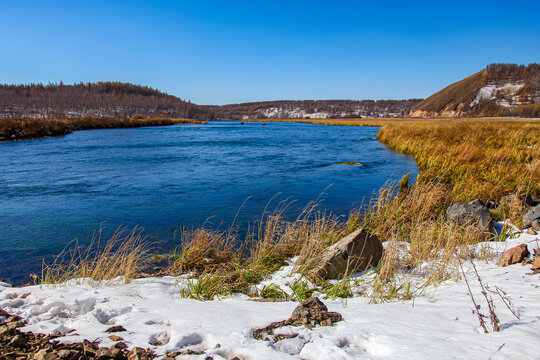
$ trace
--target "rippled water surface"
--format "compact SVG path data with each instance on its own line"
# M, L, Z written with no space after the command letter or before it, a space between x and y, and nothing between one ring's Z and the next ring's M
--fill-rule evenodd
M93 232L102 225L109 231L121 225L129 227L141 226L150 240L159 242L160 250L178 245L177 230L183 227L195 227L203 224L226 227L238 213L237 224L244 225L257 220L272 197L279 194L270 206L287 197L296 200L288 209L288 215L294 216L309 202L321 197L321 208L345 215L391 178L397 179L406 173L415 173L417 169L413 160L390 150L374 139L379 128L327 126L294 123L242 124L238 122L212 122L208 124L142 128L79 131L63 137L0 143L0 276L19 282L26 281L29 271L40 271L41 257L60 252L68 242L77 237L81 243L88 242ZM338 164L341 162L357 162L363 165Z

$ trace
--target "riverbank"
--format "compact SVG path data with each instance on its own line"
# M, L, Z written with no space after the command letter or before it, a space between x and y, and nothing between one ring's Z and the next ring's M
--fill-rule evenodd
M533 261L538 250L539 235L533 230L521 229L524 213L529 210L526 193L538 196L538 175L540 160L540 127L533 122L447 122L440 120L434 122L387 120L378 134L379 139L391 147L414 156L422 170L415 185L409 184L407 178L383 188L371 202L345 220L318 211L316 205L310 206L294 221L283 220L279 211L266 217L244 242L250 247L235 247L239 240L233 229L222 231L198 229L183 234L183 246L164 260L167 265L156 270L159 277L141 273L140 261L145 253L136 246L128 247L121 253L106 253L94 258L84 256L74 259L70 267L52 267L45 270L41 286L2 290L0 306L31 321L29 329L47 332L75 328L79 335L67 336L68 341L94 337L109 345L115 341L103 333L107 326L122 325L128 331L120 336L132 346L151 347L158 353L191 351L201 358L324 358L433 358L510 357L534 358L537 353L533 340L539 330L538 319L537 274L532 274L530 266L516 265L500 267L494 264L504 251L516 245L526 244L530 254L526 261ZM384 243L384 254L377 267L362 273L347 273L337 280L323 280L312 275L328 247L359 228L367 229ZM298 303L317 294L332 310L341 313L344 319L333 326L283 328L280 337L264 341L254 339L252 330L287 318ZM494 232L473 226L453 223L447 215L447 208L458 200L467 201L474 198L493 201L491 215L497 220L511 219L511 223L496 223ZM485 334L479 319L487 324ZM188 355L177 353L179 359Z
M46 285L15 288L0 283L0 307L10 313L20 316L29 323L20 330L57 334L60 342L74 343L86 339L99 343L100 347L114 348L114 344L122 342L130 349L137 347L152 349L160 358L175 359L359 359L379 359L486 358L501 359L513 356L523 359L537 358L536 338L540 327L537 315L540 311L540 295L535 289L538 285L538 275L531 275L530 265L495 266L494 261L506 249L525 242L532 253L538 249L538 237L516 232L515 238L504 242L480 243L470 247L472 253L491 253L491 259L462 260L467 284L462 277L449 279L425 288L412 299L386 301L377 305L369 303L369 298L363 292L376 273L372 272L352 277L354 296L345 300L315 292L331 311L340 313L344 319L331 326L286 326L278 330L283 336L268 340L258 340L253 337L253 331L275 321L287 319L299 302L293 301L259 302L245 295L237 294L206 302L183 298L181 294L194 282L189 276L175 277L170 276L136 279L124 285L121 278L111 283L98 285L90 281L73 280L61 285ZM257 286L276 284L288 294L296 292L292 285L302 277L296 272L291 258L290 263L280 268ZM480 305L479 312L489 317L489 312L477 274L493 303L501 331L494 331L486 317L488 334L482 330L470 296ZM401 272L399 276L422 282L422 271ZM106 331L113 327L118 328L117 332ZM473 262L478 273L472 267Z
M105 118L95 118L87 115L86 117L74 119L0 119L0 141L8 141L58 136L65 135L77 130L101 129L114 128L129 128L151 126L161 126L188 123L205 123L205 121L190 119L147 118L141 117L136 117L129 119Z

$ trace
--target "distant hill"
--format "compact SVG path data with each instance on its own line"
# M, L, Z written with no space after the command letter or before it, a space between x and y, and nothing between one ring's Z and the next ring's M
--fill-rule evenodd
M294 100L270 101L223 105L224 106L204 106L204 108L213 113L214 118L223 119L270 119L281 118L285 119L290 118L348 118L371 117L399 117L406 116L414 105L419 103L422 99L410 99L408 100Z
M0 118L10 119L25 118L79 118L89 115L96 118L130 118L137 114L153 117L204 119L208 118L208 113L199 106L151 88L128 83L114 82L100 82L96 83L82 83L73 85L55 84L44 85L40 84L18 85L0 85Z
M527 66L512 64L491 64L483 70L453 84L431 96L414 106L410 112L410 116L417 117L428 117L501 116L540 117L540 64L535 63Z

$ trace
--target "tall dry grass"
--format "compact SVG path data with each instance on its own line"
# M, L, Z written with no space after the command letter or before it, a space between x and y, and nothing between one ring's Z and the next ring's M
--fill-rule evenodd
M108 240L102 241L102 230L96 231L90 244L84 247L70 245L63 251L49 264L43 263L41 280L42 284L59 284L75 278L80 282L90 282L95 285L103 282L120 281L126 282L135 277L140 273L144 265L144 260L149 248L142 234L142 230L136 228L130 231L119 227Z
M215 296L238 292L253 294L253 287L286 263L286 259L298 256L296 270L308 277L311 269L317 266L325 249L360 226L379 236L387 245L383 259L374 273L367 293L372 301L377 302L410 297L441 281L458 274L458 256L469 256L469 246L485 239L485 234L472 226L459 226L446 221L444 213L449 204L456 201L466 201L475 198L499 198L509 192L530 191L538 196L540 168L540 122L515 120L483 120L479 119L451 120L351 120L342 120L302 120L309 123L342 125L383 126L378 135L381 141L397 151L414 156L421 171L415 184L409 185L406 179L383 187L361 211L344 218L319 211L317 202L311 204L295 219L286 219L284 214L287 204L281 203L272 214L263 213L260 221L245 239L239 239L235 230L220 231L203 228L184 232L181 246L176 255L170 271L176 275L189 273L199 280L191 282L182 295L199 299L211 299ZM93 274L94 264L83 255L84 271L58 268L58 272L52 272L52 279L63 279ZM320 290L346 294L352 293L349 280L329 286L316 279L310 279L320 285ZM512 203L501 206L499 216L519 216L521 210ZM267 288L264 292L281 296L279 289ZM98 279L109 278L101 275L89 275ZM475 256L488 256L484 253Z

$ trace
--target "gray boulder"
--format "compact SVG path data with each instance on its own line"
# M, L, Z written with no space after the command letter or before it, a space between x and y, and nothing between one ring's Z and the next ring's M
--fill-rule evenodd
M528 211L523 217L523 227L530 227L535 219L540 219L540 205L537 205Z
M326 249L322 256L321 265L313 271L313 276L325 279L337 279L343 277L346 273L351 274L356 272L365 270L370 267L378 265L383 253L383 247L381 242L376 235L369 233L363 229L360 229L343 238L335 244Z
M469 224L476 225L487 232L491 232L493 220L488 208L483 203L478 200L474 200L468 203L461 203L459 202L452 205L447 209L446 213L447 217L450 221L455 222L460 225L465 225Z

